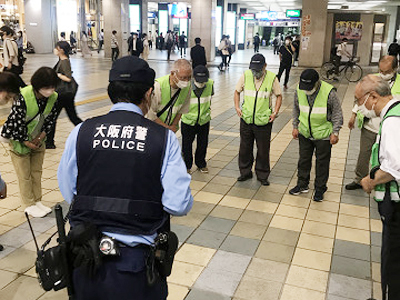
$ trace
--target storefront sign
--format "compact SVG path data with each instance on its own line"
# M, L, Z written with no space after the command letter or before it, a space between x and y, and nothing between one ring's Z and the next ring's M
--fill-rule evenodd
M187 7L185 3L179 3L177 4L170 4L168 5L170 9L170 13L173 18L179 18L186 19L188 18Z
M148 19L155 19L157 15L156 14L155 12L148 12Z
M337 23L336 21L335 32L335 37L336 41L339 41L346 37L349 41L357 41L361 40L362 34L363 22L347 21L338 21Z
M300 21L289 21L291 22L285 21L269 21L271 22L265 21L260 21L258 24L263 27L300 27Z
M256 18L262 20L272 21L279 20L284 20L289 19L285 16L287 15L283 12L271 11L263 11L261 12L256 14Z
M300 18L301 16L301 10L286 10L286 17L291 18Z
M245 14L241 14L241 20L254 20L255 18L255 14L251 13L243 13Z

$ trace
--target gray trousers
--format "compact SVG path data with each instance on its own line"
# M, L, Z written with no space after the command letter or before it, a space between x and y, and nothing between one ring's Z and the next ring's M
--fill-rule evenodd
M377 134L371 131L364 128L361 129L360 146L360 150L356 167L355 172L356 176L354 181L359 184L361 180L368 175L369 171L369 162L371 154L372 147L376 140Z

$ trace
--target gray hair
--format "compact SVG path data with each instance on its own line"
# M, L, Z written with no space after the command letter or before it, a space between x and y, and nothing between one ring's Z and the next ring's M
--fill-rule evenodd
M383 97L391 95L391 89L389 83L381 78L380 76L372 75L367 75L359 82L360 86L363 90L366 93L374 91L379 95Z
M179 59L175 61L173 65L173 70L177 72L179 72L179 70L188 70L192 71L192 67L189 61L185 59Z

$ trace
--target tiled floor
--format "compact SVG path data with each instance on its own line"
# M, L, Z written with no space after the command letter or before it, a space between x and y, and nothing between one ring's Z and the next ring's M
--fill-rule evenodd
M381 226L376 206L363 191L347 191L342 187L353 179L359 144L360 130L350 131L345 125L341 131L339 144L333 147L329 184L324 203L311 202L312 192L296 197L288 194L288 190L295 184L298 153L298 142L291 139L291 115L293 95L301 70L295 67L292 71L289 89L285 93L280 115L274 124L271 148L272 170L269 187L262 186L254 178L246 182L236 182L238 171L237 160L239 141L239 120L233 108L233 93L235 84L248 64L248 60L241 63L240 58L250 59L252 51L238 54L229 71L221 74L214 66L209 71L215 81L215 95L212 102L212 117L208 158L209 174L193 173L191 186L195 201L192 211L185 217L172 219L173 229L180 237L180 246L169 282L170 299L175 300L279 300L363 300L373 296L379 300L379 261ZM0 254L0 299L67 299L65 291L45 293L36 281L34 269L35 250L27 224L19 205L19 193L14 170L6 151L1 149L0 170L8 185L9 197L0 202L0 243L6 247ZM97 56L90 59L72 58L72 64L75 77L80 86L76 101L79 115L84 119L107 112L111 105L106 96L107 78L111 62ZM43 202L51 206L63 200L57 186L56 172L66 138L73 127L63 112L59 119L56 137L57 150L46 151L43 176ZM341 100L346 123L350 117L355 85L344 80L336 84ZM55 231L54 215L32 221L40 244ZM36 55L28 57L24 79L28 80L33 71L41 65L53 66L56 60L52 55ZM166 74L171 65L164 61L151 60L149 64L156 69L158 76ZM0 108L0 119L6 119L10 107ZM159 58L165 53L152 52L151 58Z

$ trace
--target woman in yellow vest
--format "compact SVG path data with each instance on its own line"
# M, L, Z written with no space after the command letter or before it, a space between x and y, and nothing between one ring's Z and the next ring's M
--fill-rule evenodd
M208 173L207 163L205 159L208 145L208 139L211 116L211 98L214 93L213 88L213 81L209 77L209 70L204 66L199 64L193 71L193 75L194 79L190 102L189 113L183 115L181 119L182 149L184 160L189 174L191 170L193 162L192 145L197 134L197 143L195 155L195 163L201 173Z
M318 202L323 201L324 195L327 189L327 182L329 177L329 173L331 153L331 147L337 143L339 139L339 132L343 124L343 118L340 100L333 86L323 81L319 80L318 72L313 69L307 69L302 72L299 85L295 94L293 114L293 138L299 140L299 151L298 174L297 185L288 192L292 195L298 195L309 191L310 172L312 165L312 158L315 150L316 162L315 193L314 191L313 200Z
M10 154L18 179L22 206L27 213L33 217L43 217L52 211L52 210L41 203L42 196L41 185L42 168L45 151L45 144L46 136L54 125L56 117L56 110L55 105L57 98L57 94L55 91L58 79L57 75L53 69L46 67L42 67L35 72L31 79L31 85L21 89L13 104L10 115L4 125L1 134L4 138L9 139L11 148Z

